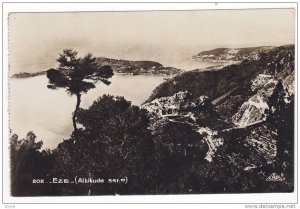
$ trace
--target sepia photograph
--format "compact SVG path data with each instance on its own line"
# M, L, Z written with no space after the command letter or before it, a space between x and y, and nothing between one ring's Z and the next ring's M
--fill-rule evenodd
M295 76L296 10L292 8L262 8L254 9L117 11L31 12L10 12L7 18L8 30L8 45L9 135L7 139L9 147L9 189L11 197L73 196L142 195L181 195L267 193L292 193L295 189Z

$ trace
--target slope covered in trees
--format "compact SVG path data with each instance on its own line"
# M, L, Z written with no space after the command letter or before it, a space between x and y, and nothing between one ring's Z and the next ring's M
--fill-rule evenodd
M130 194L188 194L211 193L282 192L291 192L294 188L294 61L294 48L290 46L276 47L267 53L260 54L258 60L244 60L239 64L231 65L215 71L205 72L193 71L181 74L158 87L149 101L140 107L133 105L123 97L104 95L100 97L87 109L78 108L76 120L78 127L71 136L65 139L53 150L42 150L42 143L36 141L36 137L31 131L25 139L18 140L16 135L11 136L11 182L13 196L54 195L99 195ZM44 184L32 184L32 179L43 179L48 182L56 178L74 181L76 176L92 180L86 183ZM267 180L272 175L276 175L281 180L275 182ZM104 179L103 183L94 183L99 179ZM119 178L120 182L108 181Z

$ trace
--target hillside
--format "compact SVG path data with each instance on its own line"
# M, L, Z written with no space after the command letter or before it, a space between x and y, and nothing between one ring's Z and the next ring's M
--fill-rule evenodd
M247 59L233 65L208 68L204 71L196 70L177 75L159 86L148 101L140 106L133 105L122 96L102 95L87 108L79 108L76 122L80 128L74 130L69 137L64 137L54 150L41 150L43 142L30 130L24 139L15 134L11 136L10 143L12 174L12 196L51 196L64 195L79 196L88 195L185 194L274 193L293 192L295 183L294 171L295 147L294 105L295 57L294 46L275 47L265 53L258 54L256 59ZM79 175L84 177L86 184L63 184L59 187L53 187L53 183L41 187L31 183L34 176L45 176L45 182L51 182L53 174L67 179L76 179ZM102 65L109 64L117 66L135 65L129 61L102 60ZM147 62L138 62L136 67L146 66L150 69L163 67L157 63ZM103 178L101 185L97 184L99 177ZM61 85L61 77L54 77Z
M170 76L178 74L182 71L181 70L176 68L170 67L165 67L161 64L157 62L151 61L137 61L121 60L102 57L97 58L97 60L101 66L106 65L110 65L116 73L120 74L137 75L170 75ZM41 71L33 73L23 72L13 75L12 78L28 78L37 76L41 75L45 75L47 71Z
M178 74L182 71L181 70L171 67L165 67L161 64L157 62L151 61L135 61L123 60L113 59L103 57L97 58L97 60L101 65L109 65L113 68L116 73L125 74L138 75L143 74L148 75L146 74L157 75L173 75Z
M274 47L266 53L259 54L257 59L248 60L218 69L204 71L196 70L180 74L158 86L148 100L142 107L150 112L151 122L151 129L154 135L167 131L170 126L174 126L173 130L180 129L182 125L190 127L190 134L199 134L194 136L196 142L190 141L184 150L189 154L192 147L207 147L205 158L210 166L202 168L204 173L214 169L218 170L222 168L223 175L229 174L226 181L237 182L238 188L243 187L247 192L252 187L263 185L261 192L272 191L276 188L284 192L293 190L293 160L294 122L294 46L289 46ZM284 182L277 187L271 188L263 183L274 172ZM248 182L247 185L240 185L242 176L246 177L243 182ZM226 170L228 166L235 170ZM233 171L238 178L232 176ZM183 145L177 141L177 145Z
M207 96L212 100L216 99L231 90L239 86L243 81L252 77L261 72L263 68L259 66L257 62L242 62L244 63L225 66L224 68L212 70L212 69L204 71L202 70L196 70L185 72L163 83L154 90L148 101L152 101L153 99L161 97L170 96L177 92L182 91L188 91L197 97L203 95Z
M217 48L212 50L206 51L201 52L196 55L192 56L194 60L210 62L220 62L239 61L247 59L249 60L254 59L258 59L258 54L261 53L266 53L273 49L275 47L269 46L260 46L262 47L257 47L237 48Z
M259 59L255 60L244 60L239 63L226 66L222 68L218 67L213 67L207 70L199 69L182 73L163 83L154 90L147 102L161 97L170 96L180 91L188 91L196 97L203 95L208 96L211 100L215 100L239 87L248 83L259 74L264 73L262 72L275 74L275 71L279 71L278 69L282 66L281 62L287 62L286 65L291 65L291 60L293 57L294 46L288 44L287 46L277 47L271 50L267 53L262 53ZM284 72L276 72L276 77L286 77L289 72L282 71Z

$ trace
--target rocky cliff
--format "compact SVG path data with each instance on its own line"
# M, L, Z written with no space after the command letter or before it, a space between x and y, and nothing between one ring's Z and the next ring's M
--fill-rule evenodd
M205 143L207 147L205 159L210 163L216 163L221 160L228 160L239 170L245 172L262 172L260 178L267 178L271 171L276 170L281 179L288 179L288 189L292 189L290 172L293 166L288 161L293 155L293 133L294 127L293 123L294 87L294 46L289 45L278 47L268 47L267 51L257 54L257 59L243 60L239 63L223 67L224 68L204 71L196 70L180 74L158 86L148 100L142 107L150 112L152 123L151 129L155 132L164 124L170 123L187 125L191 127L193 132L197 133L196 137L199 142ZM284 130L291 130L288 136Z

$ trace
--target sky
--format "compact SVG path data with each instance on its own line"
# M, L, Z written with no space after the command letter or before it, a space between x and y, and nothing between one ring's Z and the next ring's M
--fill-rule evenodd
M11 73L28 72L37 72L57 65L56 59L61 51L66 48L76 49L80 55L91 53L96 56L102 56L112 58L134 60L150 60L162 62L172 59L180 61L187 59L201 51L221 47L276 46L295 43L295 9L256 9L254 10L214 10L192 11L163 11L117 12L85 12L63 13L10 13L9 18L9 61Z

